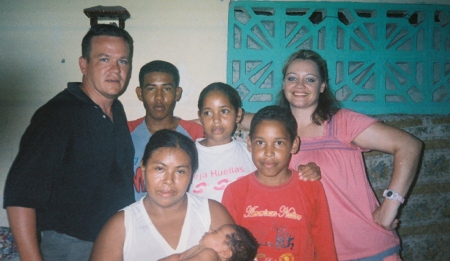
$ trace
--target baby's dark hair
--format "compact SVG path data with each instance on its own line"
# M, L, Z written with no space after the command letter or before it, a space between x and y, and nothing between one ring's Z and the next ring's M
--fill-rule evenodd
M216 83L212 83L203 89L200 94L198 101L198 110L201 111L203 107L205 98L209 93L214 91L218 91L225 95L233 106L236 111L237 112L239 108L243 107L242 106L242 102L238 92L237 93L236 89L229 85L221 82L214 82Z
M195 173L198 167L198 153L195 144L191 139L184 135L172 130L164 129L156 132L152 135L149 141L146 146L142 160L142 164L145 165L150 157L151 157L153 152L160 148L179 148L186 152L190 159L192 171L192 174Z
M253 261L257 253L258 247L259 246L257 241L249 230L239 225L231 224L235 232L227 235L227 243L229 247L232 252L232 256L227 261Z
M289 108L283 108L276 105L271 105L273 106L268 106L261 109L256 113L252 119L249 134L250 138L252 138L255 130L256 126L263 121L277 121L281 123L286 129L290 137L290 141L293 143L297 136L297 123L295 118Z
M139 81L140 87L144 87L143 85L144 83L145 75L154 72L159 72L166 73L172 76L176 86L173 87L179 87L180 77L179 72L175 65L171 63L164 61L159 60L155 60L148 63L141 67L139 74Z

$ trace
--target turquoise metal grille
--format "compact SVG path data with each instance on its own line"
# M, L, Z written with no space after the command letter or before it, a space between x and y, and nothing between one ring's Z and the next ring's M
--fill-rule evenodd
M369 114L396 113L425 114L450 114L450 6L443 5L317 2L285 2L235 1L230 4L229 15L228 40L227 82L239 91L246 110L254 112L267 105L275 103L282 81L281 70L286 59L293 52L302 48L315 50L326 59L329 69L331 88L343 107Z

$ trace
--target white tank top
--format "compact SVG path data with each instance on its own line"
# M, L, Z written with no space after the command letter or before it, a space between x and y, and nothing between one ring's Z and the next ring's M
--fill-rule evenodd
M142 260L148 261L157 260L176 253L180 253L198 244L205 232L209 231L211 222L211 217L209 208L208 199L187 193L188 201L187 211L178 245L174 250L166 241L153 224L147 213L143 204L143 198L129 206L124 208L124 223L126 231L125 240L123 250L123 261L137 261Z

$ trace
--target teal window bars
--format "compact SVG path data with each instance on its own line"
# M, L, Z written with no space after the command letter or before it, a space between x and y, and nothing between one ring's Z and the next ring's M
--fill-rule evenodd
M369 114L396 113L425 114L450 114L450 5L411 4L309 2L232 1L230 5L228 27L227 82L236 88L240 94L246 110L254 112L267 105L276 103L277 96L282 82L281 70L287 57L300 48L315 50L327 60L329 71L331 89L343 107Z

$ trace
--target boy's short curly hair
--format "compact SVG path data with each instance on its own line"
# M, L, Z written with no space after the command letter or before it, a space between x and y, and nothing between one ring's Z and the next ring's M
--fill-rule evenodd
M281 123L285 126L288 133L290 137L290 141L293 143L297 136L297 126L298 128L297 122L290 109L281 107L276 105L270 105L272 106L267 106L261 109L256 113L252 119L249 134L250 138L254 137L254 133L257 125L264 121L277 121Z
M242 226L233 224L232 226L235 232L227 235L227 243L229 247L233 254L227 261L252 261L256 256L258 248L258 242L249 230Z

